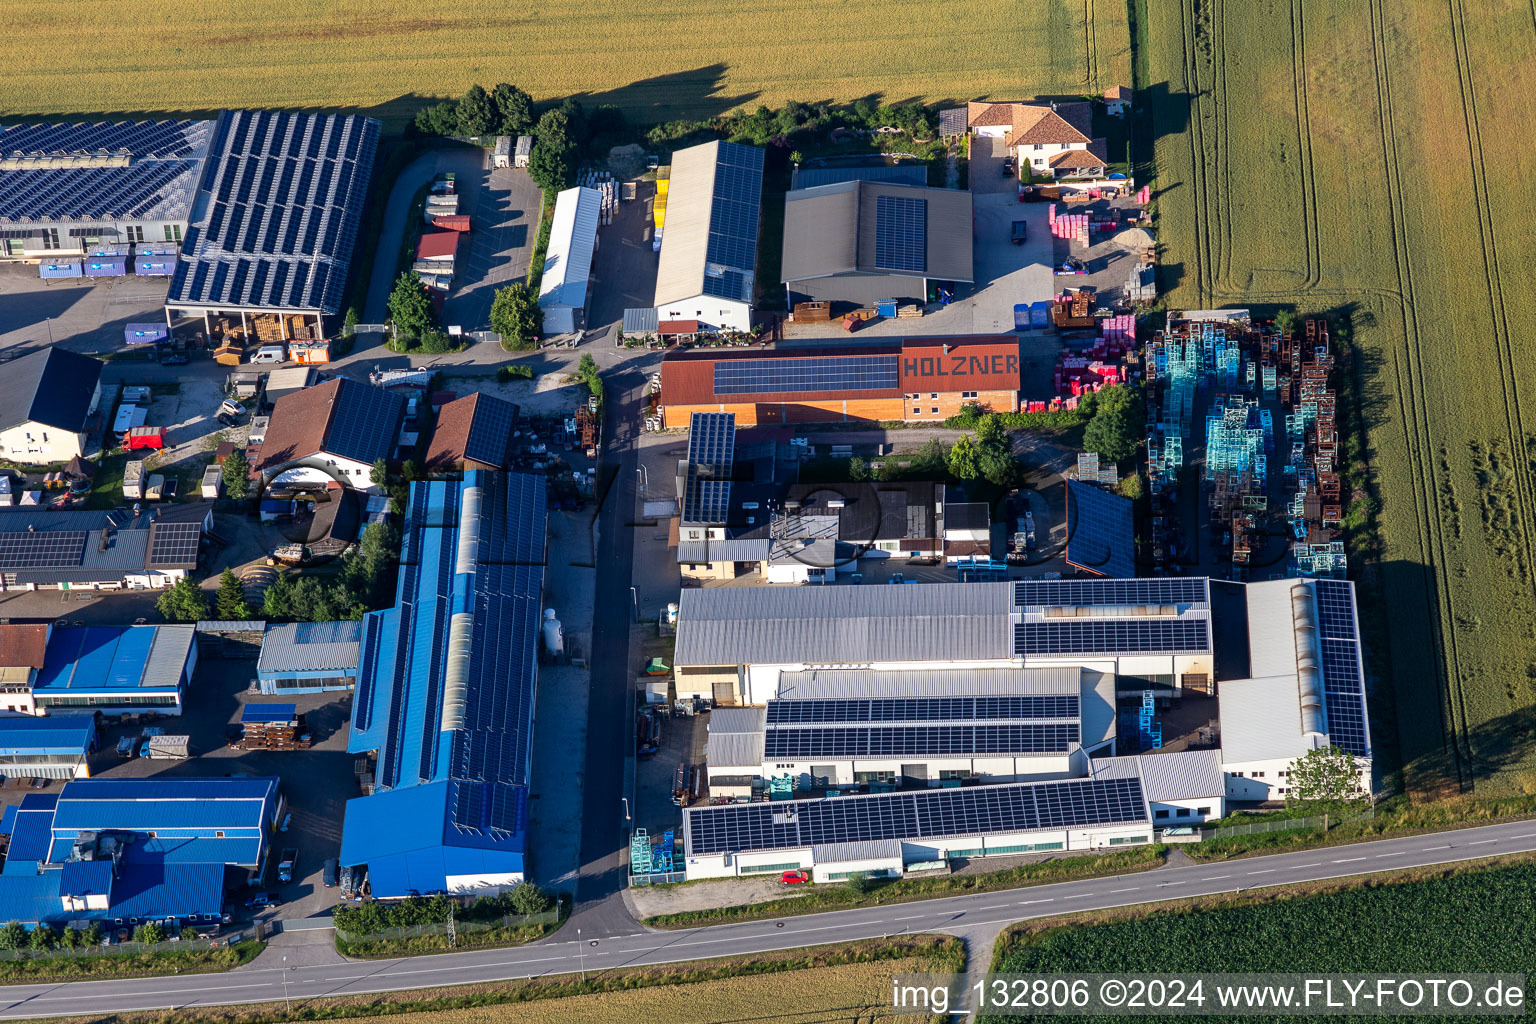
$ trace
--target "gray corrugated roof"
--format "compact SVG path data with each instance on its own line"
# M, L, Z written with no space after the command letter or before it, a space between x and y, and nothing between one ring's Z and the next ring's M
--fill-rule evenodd
M176 685L185 666L192 646L196 641L196 628L192 625L162 625L157 627L154 639L144 669L142 685L155 687Z
M1214 749L1139 755L1138 759L1146 795L1151 800L1164 801L1222 796L1226 790L1221 765L1220 752Z
M691 564L722 562L759 562L768 559L770 541L765 537L751 538L731 538L679 543L677 549L677 562Z
M1082 669L1081 731L1084 748L1091 748L1117 735L1116 677L1113 673Z
M627 337L649 334L655 334L659 329L659 317L655 307L646 307L642 308L626 308L623 312L621 331Z
M714 141L673 153L668 202L654 294L656 306L710 293L749 303L752 298L764 152L758 148L722 141Z
M776 699L845 699L903 697L1048 695L1078 695L1082 689L1082 670L1076 667L1026 668L984 668L917 670L821 669L780 673Z
M264 634L258 664L258 673L334 670L357 670L360 657L361 621L339 621L334 622L270 624Z
M763 763L766 709L762 707L718 708L711 712L706 749L706 763L711 767L747 767L760 768Z
M815 864L838 863L899 857L902 853L902 844L900 840L875 840L820 844L816 844L811 847Z
M1010 627L1011 589L1008 583L775 589L759 588L707 588L682 592L675 658L678 665L704 666L797 663L847 664L881 661L938 661L1012 658L1014 652Z

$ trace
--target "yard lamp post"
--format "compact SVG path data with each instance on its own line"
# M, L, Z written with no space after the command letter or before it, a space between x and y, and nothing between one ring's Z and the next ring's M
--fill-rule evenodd
M283 965L283 978L285 1005L285 1014L291 1014L291 1004L289 998L289 983L287 961L286 955L282 957Z
M584 987L585 980L584 971L584 946L582 942L582 933L579 926L577 930L578 938L578 948L579 966L581 981Z

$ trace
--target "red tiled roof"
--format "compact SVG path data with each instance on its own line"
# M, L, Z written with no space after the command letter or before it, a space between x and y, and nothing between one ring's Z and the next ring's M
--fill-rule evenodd
M667 320L658 322L658 334L662 336L677 335L686 335L697 334L700 329L700 320Z
M1005 142L1009 146L1041 144L1087 144L1092 140L1055 111L1045 107L1038 117L1028 123L1016 123L1013 132Z
M1083 168L1104 166L1105 160L1085 149L1074 149L1053 155L1048 162L1052 168Z
M1131 100L1133 92L1131 88L1119 85L1109 87L1104 93L1106 100Z
M457 231L437 231L423 233L418 244L417 259L442 259L454 256L460 235Z
M40 670L43 666L46 650L47 624L2 624L0 628L0 667L27 667Z

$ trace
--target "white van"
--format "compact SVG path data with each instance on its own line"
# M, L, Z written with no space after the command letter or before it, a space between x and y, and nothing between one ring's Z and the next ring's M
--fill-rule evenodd
M260 347L250 360L251 364L282 363L286 361L286 348L282 345L268 345Z

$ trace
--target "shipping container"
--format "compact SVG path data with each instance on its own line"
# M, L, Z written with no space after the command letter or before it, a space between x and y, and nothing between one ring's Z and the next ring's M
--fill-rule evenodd
M142 407L129 403L124 403L118 407L113 425L113 434L120 436L124 435L134 427L144 425L147 418L147 410Z
M40 279L62 279L79 278L83 276L83 269L80 261L51 262L44 262L39 265Z
M126 276L126 259L122 257L99 257L87 259L84 265L84 276L89 278Z
M179 259L174 255L149 255L141 254L135 258L133 264L135 273L140 276L173 276L176 270Z
M217 465L212 465L206 468L201 484L201 497L208 499L216 499L220 496L222 489L222 468Z
M134 460L125 464L123 479L123 496L128 500L140 501L144 499L145 462L141 460Z
M126 344L130 345L149 344L155 344L168 338L168 329L163 325L148 323L131 323L124 326L124 336Z
M434 216L431 221L432 226L440 230L464 233L469 232L471 227L470 217L466 214L445 214Z

